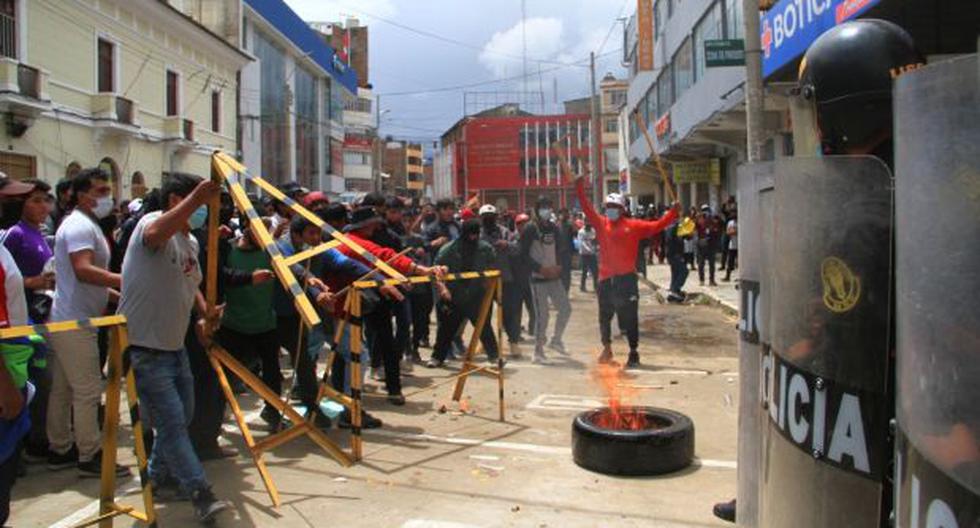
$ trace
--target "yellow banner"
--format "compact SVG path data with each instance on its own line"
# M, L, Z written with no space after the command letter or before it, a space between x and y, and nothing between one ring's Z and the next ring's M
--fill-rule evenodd
M687 162L673 162L673 176L675 183L679 184L684 183L709 183L715 185L720 185L720 160L716 158Z

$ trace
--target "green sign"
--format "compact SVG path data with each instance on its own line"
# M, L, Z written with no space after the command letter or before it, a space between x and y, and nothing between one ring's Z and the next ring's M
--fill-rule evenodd
M727 39L723 40L706 40L704 43L705 63L706 67L741 66L745 64L744 51L744 41L740 39Z

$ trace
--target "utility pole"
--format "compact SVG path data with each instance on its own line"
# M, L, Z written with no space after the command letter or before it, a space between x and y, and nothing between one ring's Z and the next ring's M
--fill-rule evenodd
M380 120L381 116L380 99L380 95L376 95L375 107L376 123L374 138L374 162L375 170L373 175L374 179L374 190L379 193L382 189L382 179L381 175L382 167L382 161L380 157L383 150L380 144Z
M590 52L590 101L592 132L590 139L593 164L592 168L593 178L593 203L600 204L602 198L603 174L603 165L600 155L601 133L599 121L599 101L596 94L595 57L595 52Z
M762 52L760 40L759 19L759 0L744 0L742 4L743 8L746 85L747 149L749 162L761 161L764 138L764 103L762 69Z

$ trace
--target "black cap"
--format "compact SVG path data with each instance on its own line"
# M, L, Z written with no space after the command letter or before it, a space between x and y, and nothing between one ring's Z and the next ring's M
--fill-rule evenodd
M360 207L355 209L351 215L350 224L344 227L345 232L354 231L375 223L380 223L382 219L373 207Z
M325 222L332 223L340 221L347 222L348 220L348 211L346 207L343 203L336 202L328 204L326 208L320 211L319 215Z

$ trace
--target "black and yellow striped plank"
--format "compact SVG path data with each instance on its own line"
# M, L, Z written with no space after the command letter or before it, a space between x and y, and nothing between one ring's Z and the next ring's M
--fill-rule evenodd
M126 318L122 315L107 316L68 321L63 321L44 324L26 325L0 329L0 339L10 339L35 335L39 335L43 336L61 332L73 331L83 329L91 329L121 325L126 324Z
M355 281L352 286L357 289L368 289L382 286L399 285L406 282L415 284L422 283L429 283L440 279L430 276L409 276L406 281L400 281L392 279L388 279L381 281ZM445 275L441 280L445 282L486 278L495 278L500 276L500 270L489 270L482 272L465 272Z
M304 218L320 228L329 236L341 242L367 261L381 270L390 277L395 279L404 280L404 276L389 265L382 261L345 235L328 224L315 214L284 194L274 185L268 182L259 176L250 175L246 167L226 153L217 150L213 155L218 161L218 165L226 179L230 181L232 176L237 173L248 179L276 199Z
M258 240L261 247L269 254L272 264L273 270L280 282L293 298L294 305L306 324L311 327L321 322L319 315L285 261L285 258L272 236L266 228L257 212L252 205L240 183L233 178L225 179L232 198L237 208L249 218L249 227Z

